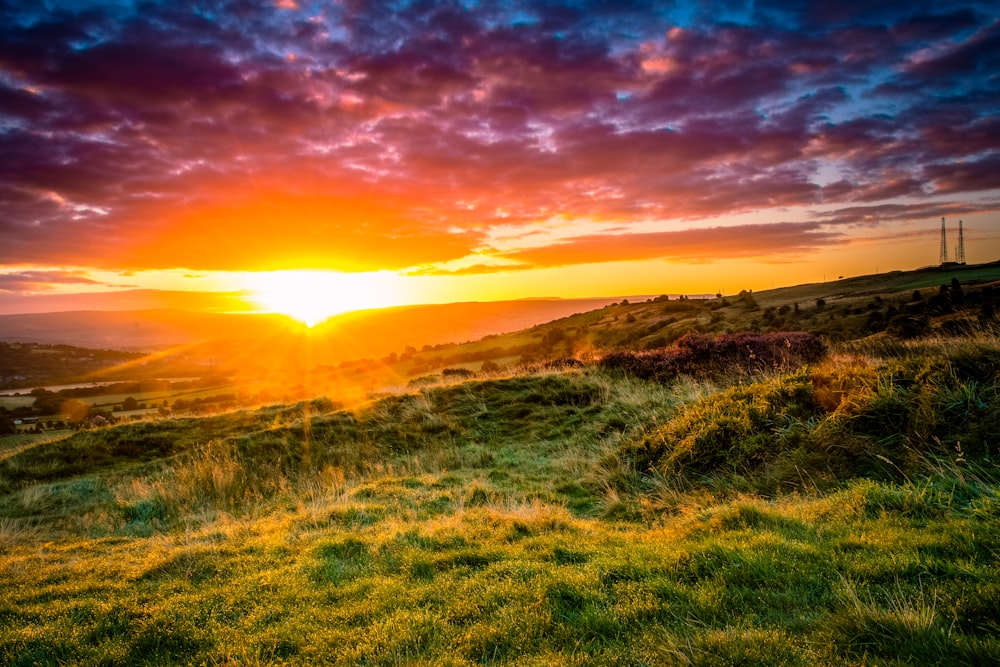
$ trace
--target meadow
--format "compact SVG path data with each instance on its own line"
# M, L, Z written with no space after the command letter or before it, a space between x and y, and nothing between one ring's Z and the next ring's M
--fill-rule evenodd
M660 350L625 352L582 363L542 364L471 378L445 376L346 408L324 399L217 415L146 421L3 446L0 463L0 661L11 665L508 664L566 665L985 664L1000 662L1000 486L995 436L1000 430L1000 339L984 331L974 336L898 341L878 337L825 346L807 334L705 337ZM749 350L719 357L737 339Z

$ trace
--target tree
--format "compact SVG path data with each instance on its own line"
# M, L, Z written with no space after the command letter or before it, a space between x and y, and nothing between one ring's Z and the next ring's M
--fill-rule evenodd
M62 404L61 409L61 413L67 416L68 420L72 423L79 423L84 421L91 417L92 413L91 406L77 399L72 399Z
M752 290L749 291L744 289L740 291L737 297L744 310L749 311L759 310L759 306L752 295Z
M950 297L953 303L960 306L964 303L964 292L961 283L958 278L952 278L950 284Z
M566 338L566 333L562 328L556 327L548 331L543 335L542 340L543 345L550 347L555 345L562 341Z
M130 396L123 400L122 407L122 411L131 411L139 409L139 405L137 400L134 397Z
M53 392L42 389L36 389L31 391L31 395L36 397L33 403L32 407L36 414L45 415L55 414L59 412L62 401L61 397Z
M914 317L905 314L892 317L887 324L885 331L892 336L903 339L910 339L918 337L926 333L929 328L929 322L924 318Z

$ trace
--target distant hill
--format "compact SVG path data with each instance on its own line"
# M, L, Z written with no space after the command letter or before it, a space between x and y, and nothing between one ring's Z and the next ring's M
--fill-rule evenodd
M272 319L256 316L190 312L178 310L163 309L128 311L77 311L7 315L0 316L0 340L7 342L30 342L50 344L64 344L90 348L148 351L169 346L187 344L242 330L248 334L259 333L262 325L276 326Z
M519 330L573 314L600 308L622 297L586 299L556 299L461 303L411 306L352 312L333 317L311 330L310 334L319 348L324 340L337 345L343 354L330 353L331 360L381 356L404 348L476 340L485 336ZM303 334L301 326L285 317L265 314L192 312L175 309L147 309L122 311L99 310L0 315L0 341L74 345L88 348L150 351L170 347L212 342L264 340L284 334Z
M808 331L832 342L858 339L885 331L908 335L964 333L982 325L987 313L1000 311L1000 303L994 303L1000 290L1000 263L978 265L937 267L862 276L713 298L669 298L637 299L539 324L527 329L456 346L422 352L400 360L396 370L407 378L432 373L449 366L478 371L486 361L506 367L564 358L581 358L615 349L650 350L670 345L688 332L713 335L743 331ZM959 282L962 298L951 287L953 280Z
M359 398L373 391L450 374L490 372L547 363L578 363L613 350L654 350L669 346L686 334L714 335L741 332L806 331L833 343L884 334L899 338L941 334L947 336L996 329L1000 323L1000 264L962 267L934 267L707 298L670 296L580 299L554 299L410 306L341 314L311 329L283 315L198 313L167 309L116 312L94 311L0 316L0 342L79 346L84 348L145 353L128 363L98 364L81 370L66 362L53 368L23 360L0 365L0 374L16 378L11 387L72 382L201 377L229 378L254 390Z
M247 312L252 309L246 292L208 292L148 289L131 289L105 292L62 294L34 294L0 293L0 315L8 315L34 313L51 313L77 311L123 311L178 310L219 313Z
M1000 308L987 284L1000 280L1000 263L986 265L937 267L848 278L715 298L639 297L578 299L540 299L411 306L343 313L309 329L288 317L268 314L194 312L172 309L67 312L0 316L0 341L72 345L79 347L149 353L141 362L102 373L113 378L202 376L215 373L252 381L267 379L279 385L355 386L367 389L406 382L451 367L474 373L485 368L505 368L568 357L582 358L611 349L657 349L671 344L687 333L717 334L741 331L808 331L831 341L851 340L887 331L901 335L963 332L990 320ZM963 292L952 289L953 281L965 287Z

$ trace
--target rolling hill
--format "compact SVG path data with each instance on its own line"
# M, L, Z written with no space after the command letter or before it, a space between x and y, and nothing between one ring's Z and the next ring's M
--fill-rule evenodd
M705 300L659 298L611 305L484 340L416 351L383 364L398 375L430 371L410 387L374 393L347 408L326 398L200 415L147 418L110 425L0 437L0 656L4 664L563 665L689 665L996 664L1000 659L1000 579L995 566L1000 547L1000 483L994 437L1000 427L1000 345L992 284L939 274L899 276ZM502 352L512 359L506 368L478 374L467 369ZM908 317L924 327L919 332L900 325ZM787 322L816 332L782 331Z
M0 340L10 342L29 342L72 345L82 347L151 351L168 347L212 341L245 341L271 337L285 331L298 331L302 327L285 317L265 314L196 312L162 309L69 311L0 315ZM310 334L315 338L333 337L356 341L364 356L381 356L406 345L420 346L475 340L487 335L513 331L572 314L597 308L621 298L546 299L411 306L352 312L336 316L317 326Z

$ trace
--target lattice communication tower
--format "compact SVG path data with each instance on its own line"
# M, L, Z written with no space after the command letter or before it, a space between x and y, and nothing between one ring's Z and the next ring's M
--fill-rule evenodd
M948 250L946 238L945 218L942 216L941 227L940 254L940 264L944 264L948 263Z
M955 261L960 264L966 264L964 244L963 225L962 220L959 220L958 242Z

